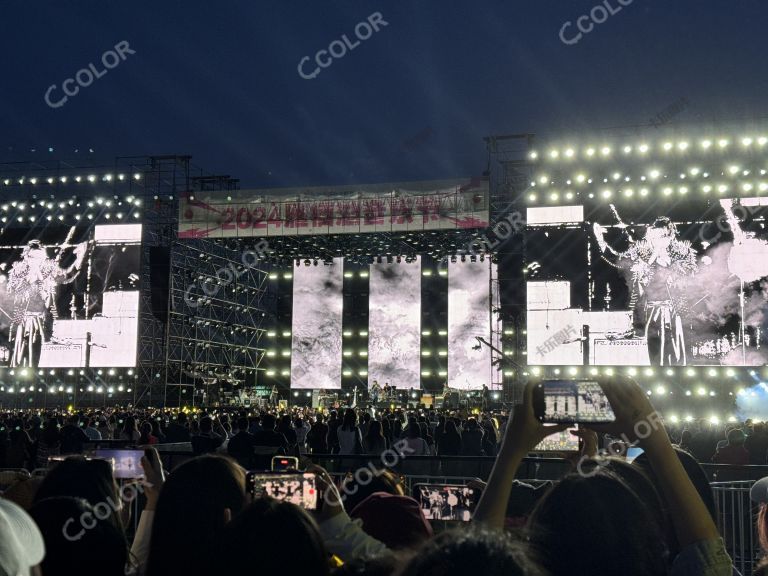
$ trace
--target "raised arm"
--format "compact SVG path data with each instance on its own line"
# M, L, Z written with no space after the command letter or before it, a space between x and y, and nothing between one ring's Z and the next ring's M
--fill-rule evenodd
M508 502L516 473L521 462L540 441L549 435L566 429L567 425L544 426L535 418L533 406L533 394L534 384L530 383L525 388L523 403L515 407L512 419L507 425L503 441L486 486L473 516L473 521L492 527L502 529L504 525Z
M611 427L612 431L617 431L625 435L631 440L638 439L646 454L658 480L658 486L669 506L669 511L681 548L698 541L719 539L719 533L707 509L679 460L673 448L660 417L651 404L642 389L634 381L626 380L601 384L616 415L616 422Z

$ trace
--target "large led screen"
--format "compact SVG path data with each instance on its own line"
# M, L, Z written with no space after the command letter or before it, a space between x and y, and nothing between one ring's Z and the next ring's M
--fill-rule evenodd
M304 266L295 268L293 280L292 344L291 365L291 387L300 389L341 388L342 356L343 274L343 259L336 258L332 265Z
M486 342L491 342L491 296L490 283L491 264L488 260L483 262L450 262L448 272L448 384L451 388L466 389L480 389L484 384L490 386L492 382L491 349L477 338L481 338Z
M98 225L91 227L51 227L27 229L5 228L0 235L0 365L14 367L132 367L136 364L141 246L141 225Z
M670 366L703 365L758 366L768 363L768 351L765 340L768 318L768 232L765 228L768 200L755 198L713 199L707 202L661 203L621 207L609 206L591 208L579 224L550 226L544 224L527 229L527 305L528 363L534 365L641 365ZM699 217L691 218L691 211L698 210Z
M388 383L399 388L420 388L420 330L421 308L421 260L419 256L416 261L411 263L375 264L371 266L370 277L369 308L369 351L368 362L369 382L378 381L381 386Z

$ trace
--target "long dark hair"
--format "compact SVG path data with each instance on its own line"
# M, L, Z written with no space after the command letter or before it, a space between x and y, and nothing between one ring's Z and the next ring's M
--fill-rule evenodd
M342 426L342 430L349 431L354 430L357 424L357 416L356 412L352 409L348 407L344 414Z
M481 574L491 576L545 576L545 571L535 564L527 547L521 542L500 531L492 531L475 526L465 530L448 530L427 541L411 556L402 572L402 576L431 576L435 574Z
M167 576L171 574L184 574L190 576L209 574L210 561L218 555L215 544L217 535L226 524L225 510L229 509L233 517L245 506L245 472L233 461L228 458L212 455L203 455L184 462L175 469L163 486L157 505L152 530L146 576Z
M60 442L60 433L58 429L58 421L54 418L50 418L46 424L42 434L41 440L47 445L51 447L57 446Z
M573 474L566 476L540 500L529 520L530 540L543 566L554 576L585 574L596 576L621 574L627 576L661 576L667 574L667 554L663 536L657 523L639 496L616 475L607 469L598 467L592 471L592 476Z
M385 440L382 429L382 425L380 421L376 420L371 420L369 426L366 436L366 440L379 442Z
M456 426L455 422L451 419L446 421L444 434L447 436L451 436L460 439L461 436Z
M421 428L418 422L415 418L410 418L408 422L407 431L406 429L406 434L408 438L422 438L422 433Z
M123 521L119 512L121 502L118 487L113 477L112 465L107 461L100 459L87 460L80 456L71 456L55 465L48 471L34 497L34 503L47 498L60 497L72 497L85 499L91 506L107 504L111 512L107 520L124 535Z
M215 573L228 574L243 574L253 571L255 558L258 562L259 573L274 575L284 573L288 565L291 573L312 576L329 576L328 555L315 521L302 509L288 502L281 502L267 498L261 498L252 503L220 532Z
M45 556L41 565L44 574L52 576L67 576L84 572L82 559L87 558L89 563L97 567L98 574L105 576L124 576L128 552L123 533L107 520L99 520L99 510L95 510L86 500L72 497L55 497L41 500L35 503L31 509L30 514L42 533L45 543ZM83 518L89 521L86 530Z

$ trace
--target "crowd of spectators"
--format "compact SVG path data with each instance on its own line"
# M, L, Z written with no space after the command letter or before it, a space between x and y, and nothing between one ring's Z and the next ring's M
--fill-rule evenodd
M0 468L45 468L50 457L62 454L82 453L88 442L112 440L132 445L147 445L191 443L195 455L216 452L230 455L246 468L253 466L254 448L278 449L285 454L338 454L343 455L380 454L401 439L411 454L423 456L439 455L492 456L496 454L500 429L506 422L506 414L443 414L433 410L408 412L400 410L370 411L349 408L325 412L306 408L295 408L289 411L220 409L212 410L124 410L113 408L73 413L56 410L0 412Z
M25 411L0 414L0 469L48 469L38 477L19 477L0 498L0 574L74 574L90 568L103 575L133 574L154 576L287 571L300 574L465 575L469 573L523 575L683 575L712 576L736 573L715 523L715 506L710 487L697 460L737 463L764 462L768 446L764 426L747 422L724 430L693 423L685 429L664 429L643 390L630 382L603 385L617 418L614 423L580 431L583 453L571 473L544 487L522 507L510 497L523 488L516 479L522 461L545 436L566 427L543 425L534 417L531 388L509 419L505 414L353 409L325 412L299 407L287 411L230 409L202 411L106 409L75 413ZM339 479L307 461L316 454L380 456L388 451L403 459L414 456L486 456L496 458L487 481L473 483L481 495L470 521L447 526L428 522L396 472L383 468L367 475L351 474ZM308 511L288 502L250 496L245 471L265 469L274 454L296 455L316 477L323 497L317 510ZM138 484L114 478L108 461L81 457L91 442L107 440L142 447L144 479ZM645 453L630 464L625 459L597 457L601 438L621 437L639 442ZM760 504L761 537L768 547L768 482L755 484L753 499ZM191 446L190 457L170 471L163 468L161 456L164 445Z

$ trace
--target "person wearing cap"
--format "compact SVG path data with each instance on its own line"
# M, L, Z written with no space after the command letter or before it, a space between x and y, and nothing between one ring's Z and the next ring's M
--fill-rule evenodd
M365 532L391 549L399 549L410 548L420 544L433 536L433 529L422 512L418 501L408 496L391 494L384 492L374 492L351 510L349 517L362 520L362 527Z
M39 566L45 555L44 541L40 531L31 517L20 507L4 498L0 498L0 576L36 576L41 573Z

